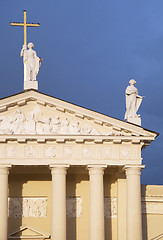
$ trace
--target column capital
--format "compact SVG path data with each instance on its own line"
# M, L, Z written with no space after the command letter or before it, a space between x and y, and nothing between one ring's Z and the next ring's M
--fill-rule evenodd
M126 171L126 175L140 175L141 174L141 170L145 168L145 165L125 165L123 169Z
M104 173L104 169L107 168L107 165L87 165L87 169L89 170L89 175L100 175L98 174L103 175Z
M0 174L8 175L8 170L13 166L10 164L0 164Z
M57 174L60 175L61 174L66 175L67 173L67 169L68 169L70 165L58 165L60 164L56 165L57 164L53 165L50 165L51 173L53 176L54 174L57 175Z

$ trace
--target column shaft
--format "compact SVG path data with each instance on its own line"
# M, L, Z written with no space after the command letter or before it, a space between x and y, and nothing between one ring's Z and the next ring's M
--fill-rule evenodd
M126 166L125 169L126 169L127 185L127 240L142 240L142 221L141 202L141 189L140 180L141 168L143 168L143 166Z
M90 240L104 240L104 191L103 180L104 168L106 167L96 166L88 166L90 178Z
M52 214L51 233L51 239L54 240L66 240L66 173L67 167L65 166L53 166L52 168L51 166L52 180Z
M126 240L126 177L124 173L119 172L119 173L116 174L117 178L117 192L118 196L117 207L118 220L117 224L118 230L117 236L118 234L118 240Z
M0 240L7 240L8 238L8 167L6 166L0 166Z

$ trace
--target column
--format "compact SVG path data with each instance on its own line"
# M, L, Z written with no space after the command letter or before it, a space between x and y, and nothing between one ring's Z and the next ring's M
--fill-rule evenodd
M118 217L117 226L118 230L117 234L118 236L118 240L126 240L126 177L124 172L119 172L116 174L117 180L117 195L118 199L117 204L117 213Z
M12 166L8 165L0 165L0 240L7 240L8 238L8 169Z
M145 167L141 165L131 166L127 165L129 166L125 166L127 182L127 228L127 240L142 240L142 221L141 202L141 186L140 181L141 169Z
M90 227L89 232L90 230L90 236L89 240L104 240L104 190L103 181L104 169L108 166L104 165L89 165L88 167L90 179Z
M52 213L51 232L51 240L66 240L66 181L67 167L68 169L69 165L51 165L50 168L51 168L52 180Z

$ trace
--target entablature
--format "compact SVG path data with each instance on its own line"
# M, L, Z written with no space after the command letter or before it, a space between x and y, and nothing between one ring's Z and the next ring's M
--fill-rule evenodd
M105 141L98 143L94 142L94 140L90 140L79 142L77 142L72 139L67 139L67 141L58 141L51 139L45 140L39 139L40 141L33 139L29 138L27 142L25 139L18 140L10 139L6 142L1 141L0 146L0 164L25 165L38 165L61 164L80 165L97 164L116 165L114 166L129 164L141 164L141 149L142 145L141 143L137 144L130 142L121 142Z

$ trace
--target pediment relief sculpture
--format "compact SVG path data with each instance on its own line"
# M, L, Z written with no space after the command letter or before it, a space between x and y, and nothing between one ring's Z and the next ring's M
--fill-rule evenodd
M90 124L85 123L81 123L78 121L70 119L66 117L62 118L56 115L52 116L54 117L48 116L44 116L44 115L41 111L35 110L27 112L29 113L24 113L22 110L18 109L11 115L4 115L0 116L0 134L38 134L69 135L118 135L116 136L124 135L119 131L110 130L107 132L102 132L100 131Z

